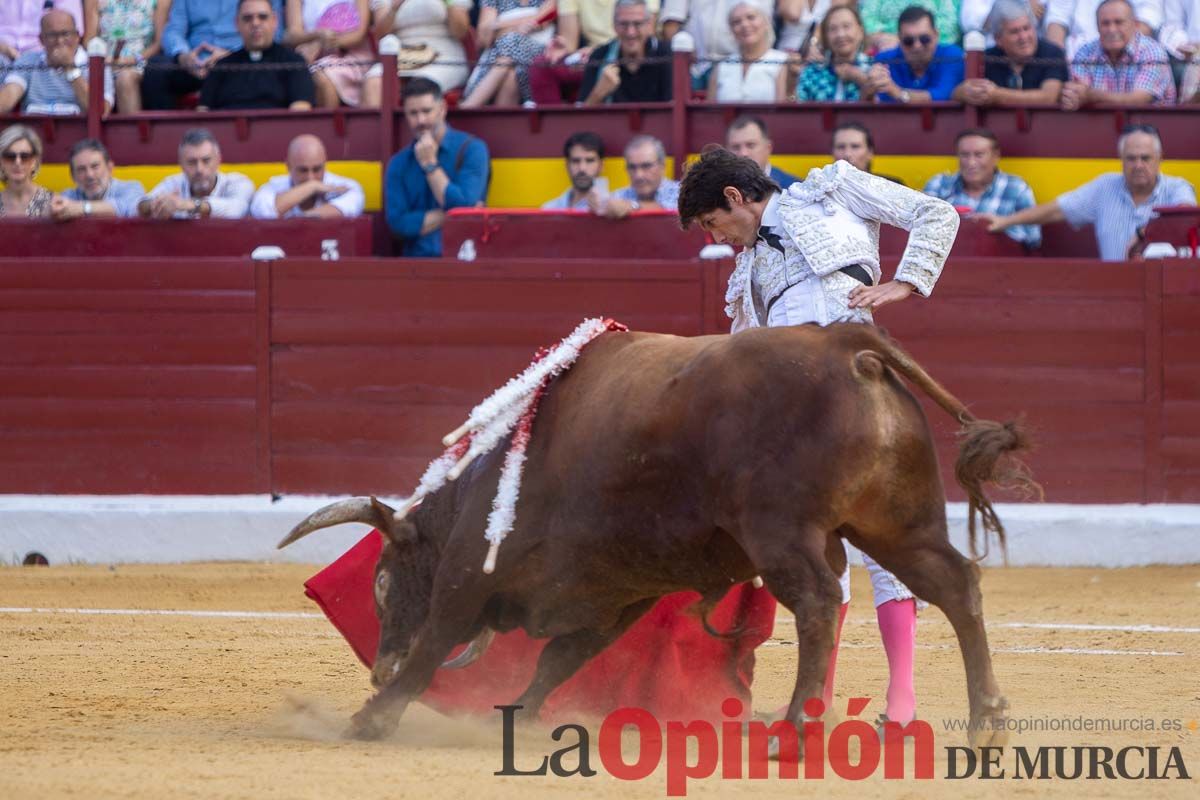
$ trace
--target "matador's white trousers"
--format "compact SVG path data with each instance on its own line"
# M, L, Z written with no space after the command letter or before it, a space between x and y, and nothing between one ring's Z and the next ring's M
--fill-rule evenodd
M868 309L848 309L846 297L839 290L844 288L847 295L850 288L860 284L852 278L837 273L834 280L821 280L814 277L791 286L770 305L767 318L767 327L773 327L815 323L824 326L837 322L858 322L870 324L872 319ZM871 579L876 607L893 600L914 599L914 595L900 580L864 553L863 558ZM849 564L839 578L844 604L851 598Z

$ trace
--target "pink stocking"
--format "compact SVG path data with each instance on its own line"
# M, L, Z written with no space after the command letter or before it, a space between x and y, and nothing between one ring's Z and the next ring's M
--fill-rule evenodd
M876 607L878 623L889 666L889 679L886 714L889 720L905 724L913 719L915 711L915 694L913 677L916 621L916 601L912 599L888 601Z

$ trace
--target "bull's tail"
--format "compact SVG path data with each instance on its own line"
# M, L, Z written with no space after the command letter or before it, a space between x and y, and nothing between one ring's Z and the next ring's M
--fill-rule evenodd
M724 641L734 641L744 636L748 630L743 622L736 623L731 630L724 632L716 630L709 619L709 615L728 592L728 589L723 589L718 592L702 595L701 599L684 609L684 613L698 619L708 635Z
M988 533L994 534L1007 562L1007 546L1005 529L984 489L983 483L990 482L1032 498L1043 499L1043 489L1033 478L1029 467L1014 454L1030 449L1031 441L1023 426L1023 420L1017 419L1003 423L975 418L963 403L931 377L914 359L881 332L877 354L874 349L857 353L856 362L861 368L878 356L890 367L901 374L959 422L959 452L955 467L956 479L968 496L968 519L969 543L972 559L981 560L988 556ZM981 520L984 533L984 552L980 556L977 545L977 517Z

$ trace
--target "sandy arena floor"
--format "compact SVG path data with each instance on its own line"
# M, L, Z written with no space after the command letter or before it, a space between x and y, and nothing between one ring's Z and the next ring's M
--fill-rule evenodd
M0 569L0 640L0 798L119 797L190 798L546 798L583 793L602 798L665 797L664 772L634 784L612 778L494 777L501 760L499 724L447 720L420 706L411 710L396 737L376 744L345 741L338 734L369 692L367 672L322 618L70 613L12 608L316 612L300 588L315 567L248 564L155 565ZM966 717L964 673L950 627L936 609L925 613L919 626L917 674L920 717L933 723L937 744L935 780L884 781L880 774L858 784L832 777L816 782L707 779L688 783L691 797L859 797L956 798L986 796L1196 797L1200 758L1200 612L1200 567L1113 570L1079 569L986 570L983 587L997 674L1016 719L1097 719L1126 731L1015 734L1009 744L1131 746L1180 747L1192 781L1014 781L946 780L945 746L965 744L965 733L947 731L944 721ZM882 706L886 673L864 570L855 570L855 591L838 672L840 709L849 693L876 698L863 716L872 720ZM772 643L759 649L755 704L760 711L777 707L790 695L795 658L789 621L782 620ZM546 729L520 734L518 764L555 749ZM1080 624L1113 626L1108 630L1071 628ZM1178 729L1161 731L1163 719Z

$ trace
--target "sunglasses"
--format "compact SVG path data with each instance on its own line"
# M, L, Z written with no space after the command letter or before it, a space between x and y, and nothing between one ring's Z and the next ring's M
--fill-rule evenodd
M902 37L901 42L902 46L910 48L913 47L916 42L918 42L925 47L929 46L933 41L933 37L927 34L923 34L918 36L908 36Z
M1141 133L1150 134L1155 136L1159 136L1159 132L1155 126L1143 123L1132 123L1124 126L1121 131L1122 135L1134 133Z
M6 151L0 156L5 162L12 163L31 161L35 160L36 156L32 151Z
M242 14L240 18L243 23L248 23L256 21L264 22L270 19L271 15L266 13L262 13L254 14L252 13Z

